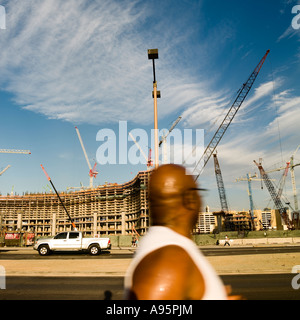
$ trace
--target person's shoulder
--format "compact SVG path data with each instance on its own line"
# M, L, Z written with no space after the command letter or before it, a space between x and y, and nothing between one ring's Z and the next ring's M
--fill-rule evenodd
M165 272L172 272L172 270L179 272L182 270L186 270L186 267L193 262L191 258L185 249L177 245L168 245L157 249L145 256L139 264L140 268L145 272L145 268L149 268L154 269L165 270L169 270Z
M162 247L150 253L141 260L135 270L133 276L133 282L132 291L136 297L143 299L185 299L193 297L202 297L204 290L204 279L191 258L184 248L177 245L167 245L169 246ZM197 283L197 288L195 288L195 283Z

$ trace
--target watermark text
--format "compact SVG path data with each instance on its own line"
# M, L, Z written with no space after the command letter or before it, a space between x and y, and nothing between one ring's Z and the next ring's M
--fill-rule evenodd
M292 14L296 14L296 15L292 20L292 28L296 30L299 30L300 28L300 5L295 5L292 9Z
M6 289L6 272L4 267L0 265L0 290L2 289Z
M296 265L294 266L293 267L291 272L294 273L298 274L294 276L291 282L292 288L295 290L299 290L300 288L300 280L299 282L300 276L300 265Z
M0 5L0 29L6 29L6 11L4 6Z
M108 128L99 130L96 136L96 141L102 142L98 148L96 154L97 162L102 165L109 164L147 164L149 160L149 150L151 149L153 159L155 150L154 135L155 129L152 129L149 137L148 132L140 128L133 129L128 132L127 121L119 121L119 128L116 134L114 130ZM158 136L160 141L159 154L160 164L172 163L176 164L185 165L186 168L193 169L203 154L204 150L204 129L185 129L181 130L176 128L167 135L168 131L167 129L158 130Z

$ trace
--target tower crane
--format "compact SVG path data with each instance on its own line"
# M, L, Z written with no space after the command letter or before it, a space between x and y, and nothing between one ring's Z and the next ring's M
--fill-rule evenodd
M168 136L179 122L182 118L180 115L174 122L171 127L165 135L163 136L162 137L159 143L159 147L163 144L163 163L165 164L167 163L167 159L166 152L167 152L166 147L166 139Z
M134 142L137 146L141 153L145 159L147 164L147 170L151 170L150 169L153 165L153 163L151 157L151 147L149 150L148 159L147 157L142 149L135 139L131 133L130 131L129 134L129 135Z
M248 79L242 86L238 92L236 97L233 103L221 124L214 135L210 142L206 148L202 156L196 165L193 172L197 173L196 172L196 168L199 166L200 162L202 165L199 170L195 180L197 180L201 174L204 168L223 136L239 109L249 92L252 87L254 82L260 71L262 66L266 59L268 54L269 54L270 50L267 51L254 70Z
M254 219L257 217L254 217L254 210L253 195L252 190L251 181L262 181L262 179L258 178L257 174L251 175L251 173L247 173L245 178L239 177L241 178L236 179L236 182L243 181L247 181L248 183L248 193L250 205L250 213L252 221L252 226L254 229ZM269 179L272 181L275 179Z
M278 192L276 192L275 188L267 173L265 171L263 167L262 168L261 159L258 164L254 159L254 162L257 166L260 172L262 178L274 202L276 208L279 212L282 218L289 229L293 229L294 228L291 221L290 220L287 213L287 209L283 204L281 200L278 196Z
M76 131L81 145L82 149L84 153L85 158L87 162L88 166L90 170L89 169L90 184L90 188L94 187L93 186L93 179L96 178L96 177L98 173L96 170L97 161L94 165L93 168L92 168L86 152L81 136L79 130L77 126L75 126Z
M6 153L21 154L30 154L32 153L28 150L24 150L10 149L0 149L0 153Z
M246 176L246 178L240 178L236 179L236 182L241 181L247 181L248 183L248 193L250 205L250 212L252 223L252 227L254 230L254 208L252 192L251 181L254 180L258 180L260 181L262 179L255 179L257 178L257 174L255 173L252 177L250 173L247 173Z

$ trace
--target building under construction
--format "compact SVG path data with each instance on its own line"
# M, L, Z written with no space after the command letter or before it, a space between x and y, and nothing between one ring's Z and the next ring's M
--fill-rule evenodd
M147 197L147 190L150 171L140 171L136 177L127 183L106 185L79 191L60 193L60 196L67 210L74 221L77 229L83 232L84 236L95 235L128 235L137 232L142 236L149 226L149 211ZM29 194L21 196L15 195L0 196L0 224L2 230L11 231L17 230L25 232L34 232L36 237L52 236L59 232L64 231L71 230L72 226L56 194L52 193L42 193L40 194Z

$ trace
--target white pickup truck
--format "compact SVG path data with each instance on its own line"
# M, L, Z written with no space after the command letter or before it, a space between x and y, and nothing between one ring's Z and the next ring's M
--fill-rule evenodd
M37 240L33 248L38 251L41 256L45 256L49 254L53 251L82 251L89 252L90 255L96 255L100 254L101 250L109 250L111 247L111 243L109 238L84 238L81 232L75 231L71 231L69 232L62 232L58 234L52 238L42 239Z

